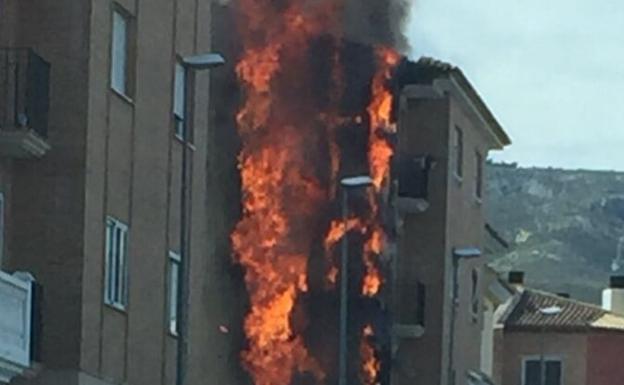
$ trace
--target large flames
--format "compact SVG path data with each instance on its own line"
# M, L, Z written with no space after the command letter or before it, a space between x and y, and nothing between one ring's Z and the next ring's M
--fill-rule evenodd
M231 236L235 259L245 268L245 280L250 299L250 310L243 325L248 345L241 358L255 385L289 385L295 376L306 373L322 383L326 373L306 347L303 325L293 319L302 294L308 291L308 268L311 251L336 196L337 182L341 168L341 152L335 135L343 124L358 124L368 130L368 166L375 185L368 198L368 212L348 219L331 221L323 245L327 256L331 257L335 244L352 231L358 231L364 238L362 260L365 270L361 291L362 296L374 297L384 284L377 260L383 251L386 240L379 209L382 193L387 184L393 148L387 137L396 130L391 114L393 101L388 82L400 56L388 48L377 49L377 72L371 79L371 98L367 111L370 127L365 127L361 114L343 117L338 104L344 90L340 52L340 4L334 0L304 1L239 0L237 10L243 49L236 71L244 95L236 120L242 144L239 160L243 198L243 216ZM368 325L362 335L363 368L369 378L364 385L374 385L379 366L371 346L366 343L374 331ZM331 67L330 83L319 98L312 90L319 89L314 77L319 61ZM309 52L320 39L326 42L326 57L312 58ZM335 260L325 276L332 285L340 275Z

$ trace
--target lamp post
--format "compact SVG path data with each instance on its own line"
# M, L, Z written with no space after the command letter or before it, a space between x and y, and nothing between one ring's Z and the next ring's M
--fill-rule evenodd
M372 185L373 181L368 175L357 176L343 178L340 182L342 189L342 218L345 231L341 244L340 296L340 325L339 348L339 385L347 385L347 355L348 351L347 347L348 305L348 242L347 235L348 213L348 199L349 191L354 189L365 188Z
M452 255L452 267L453 271L452 296L450 326L450 335L448 347L448 356L447 381L449 385L455 385L454 355L455 339L455 328L457 313L459 290L459 264L460 260L466 260L479 258L482 254L480 249L471 247L469 248L454 248Z
M545 338L546 326L544 321L542 328L542 331L540 339L540 385L546 385L546 373L545 346ZM540 314L548 318L556 316L562 312L562 308L558 306L549 306L551 307L540 308L539 311Z
M178 338L176 364L176 385L185 385L188 357L188 344L189 270L190 263L189 259L187 227L188 201L188 160L189 134L194 114L187 99L190 94L192 83L191 77L187 75L192 71L199 71L217 67L222 65L226 62L221 55L216 53L208 53L199 55L184 57L181 63L185 70L184 81L184 128L182 138L181 192L180 205L180 275L178 279L177 295L177 318L176 322Z

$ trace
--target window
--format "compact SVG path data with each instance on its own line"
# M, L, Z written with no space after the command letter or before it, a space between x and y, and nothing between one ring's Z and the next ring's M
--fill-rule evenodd
M397 312L396 319L399 324L408 325L419 325L423 327L425 326L426 313L426 286L421 282L417 281L407 284L403 284L398 287L400 294L400 301Z
M187 125L185 121L186 95L185 93L186 89L185 85L187 73L185 67L179 63L176 63L175 67L174 82L174 90L173 111L175 123L175 132L177 137L183 140L190 140L190 138L187 134Z
M483 177L483 156L477 151L475 154L476 169L475 188L475 195L479 200L482 199Z
M463 176L463 147L464 143L463 132L459 127L455 127L454 143L453 147L454 161L454 172L456 176L461 179Z
M168 320L169 330L173 335L177 335L178 305L178 288L180 277L180 264L181 260L179 254L170 251L169 256L169 267L168 290Z
M479 305L480 307L479 288L479 273L477 269L472 269L472 278L471 305L471 309L474 321L476 321L478 316L480 312Z
M417 290L416 305L417 305L416 312L416 321L418 325L425 326L425 318L426 312L425 314L426 298L426 287L423 283L419 282L417 284Z
M523 385L542 385L542 366L540 358L525 359L523 366ZM548 358L545 361L545 382L543 385L562 385L562 364L561 360Z
M109 217L106 222L106 250L105 299L105 303L122 310L127 306L127 288L128 274L127 257L128 227L120 221Z
M123 95L129 95L129 83L128 79L129 67L129 17L118 9L113 12L112 33L111 56L111 88Z

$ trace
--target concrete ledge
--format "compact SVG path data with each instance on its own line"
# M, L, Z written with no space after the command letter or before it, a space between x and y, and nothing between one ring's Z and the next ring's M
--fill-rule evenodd
M47 141L32 130L27 128L23 128L21 129L0 129L0 156L22 159L36 158L40 158L46 154L51 148Z
M397 197L396 202L396 206L399 212L403 213L416 214L425 212L429 207L429 203L427 200L420 198L415 198Z
M425 329L420 325L394 324L392 329L392 333L394 337L402 339L403 338L420 338L424 333Z

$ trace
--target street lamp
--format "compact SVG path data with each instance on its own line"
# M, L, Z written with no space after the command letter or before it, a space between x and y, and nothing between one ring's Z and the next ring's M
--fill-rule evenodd
M178 338L176 364L176 385L185 385L188 356L188 328L189 268L190 264L188 252L187 220L188 190L188 178L187 171L189 139L189 133L193 123L193 111L186 100L190 94L192 79L185 72L206 70L223 65L226 60L219 54L213 53L183 57L181 63L185 70L184 83L184 129L182 139L181 191L180 206L180 275L178 279L177 321L176 319Z
M459 264L460 260L466 260L475 259L481 257L482 253L480 249L472 247L465 248L453 248L452 259L453 278L450 328L450 335L448 347L449 349L448 354L447 383L451 385L455 385L454 353L455 341L455 329L459 292Z
M340 301L340 319L339 364L339 385L347 385L347 345L348 305L348 241L347 237L348 211L348 196L350 190L365 188L373 184L372 177L365 175L360 176L346 177L340 180L340 184L342 188L342 219L345 232L342 238L341 247Z
M544 321L542 324L542 331L540 341L540 385L546 385L546 375L545 348L545 342L546 324ZM560 306L550 306L548 307L541 308L537 311L542 315L549 318L559 315L563 310Z

